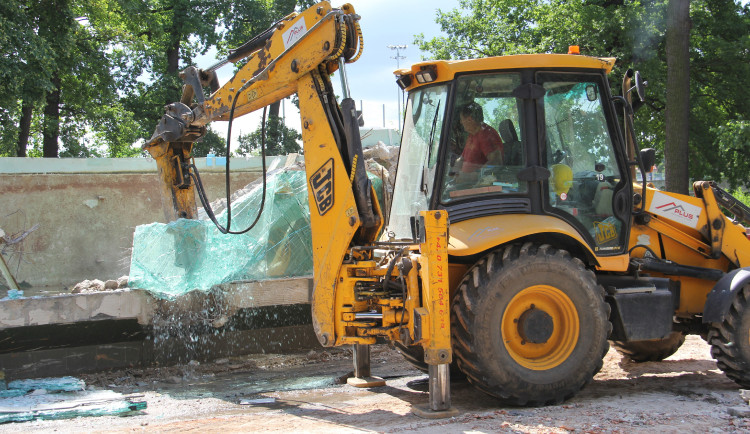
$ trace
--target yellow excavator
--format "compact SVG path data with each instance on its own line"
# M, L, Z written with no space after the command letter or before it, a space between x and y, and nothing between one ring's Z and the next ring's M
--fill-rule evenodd
M623 96L613 96L607 79L616 59L583 56L576 53L521 55L457 61L425 61L395 72L398 85L408 92L397 174L390 209L384 217L365 172L355 107L350 95L344 66L357 60L363 47L358 15L348 3L337 9L324 1L304 11L287 16L207 70L189 67L181 74L185 84L181 100L169 105L152 138L144 146L158 162L167 219L196 218L196 192L206 208L205 194L190 153L193 143L205 133L205 125L216 120L230 121L295 93L299 96L314 257L313 325L320 343L325 347L352 345L356 373L349 383L363 388L384 383L370 375L370 345L383 340L395 345L408 360L429 373L429 405L414 411L429 418L456 414L450 402L450 372L461 372L477 388L511 405L543 405L563 402L592 380L612 342L619 351L637 361L660 360L674 353L690 332L706 337L722 371L741 385L750 388L750 244L746 232L750 210L712 182L695 182L695 197L656 190L649 181L655 151L637 148L632 120L632 94L643 100L644 82L629 71L623 81ZM215 70L228 62L245 63L226 85L219 86ZM344 96L339 106L329 78L337 71ZM216 222L223 233L241 232L224 227Z

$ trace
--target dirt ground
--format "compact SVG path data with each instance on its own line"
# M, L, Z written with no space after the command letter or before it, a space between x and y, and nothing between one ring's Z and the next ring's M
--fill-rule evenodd
M144 431L169 432L413 432L417 433L496 432L546 433L553 432L750 432L750 419L731 415L728 409L748 410L736 385L721 373L710 356L709 347L698 337L690 336L679 351L665 361L636 364L623 359L614 349L607 354L603 368L592 383L572 399L561 405L541 408L507 408L462 381L452 381L452 402L460 414L454 418L432 420L419 418L410 412L412 406L427 403L427 377L409 366L398 353L385 347L373 347L372 372L387 379L386 387L358 389L342 384L352 364L348 352L316 350L305 354L245 356L200 364L195 362L177 367L121 370L82 377L90 387L142 394L148 405L147 410L125 417L103 417L15 423L0 426L0 432L109 432Z

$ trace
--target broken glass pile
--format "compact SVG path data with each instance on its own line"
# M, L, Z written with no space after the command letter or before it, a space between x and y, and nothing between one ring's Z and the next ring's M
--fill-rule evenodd
M312 249L306 177L304 170L297 167L288 167L268 173L267 188L264 209L257 224L253 229L242 235L222 234L210 220L191 220L181 219L166 224L156 223L138 226L135 230L131 260L129 287L149 290L156 297L170 299L194 290L209 291L213 286L235 281L304 276L312 274ZM262 181L258 180L244 189L247 193L232 201L232 231L239 231L248 227L256 217L262 199ZM371 178L380 199L382 192L382 181L372 174ZM226 228L227 214L225 209L215 217Z

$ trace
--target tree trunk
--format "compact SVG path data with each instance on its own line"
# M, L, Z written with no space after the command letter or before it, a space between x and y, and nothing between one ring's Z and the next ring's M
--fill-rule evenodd
M174 41L171 46L167 48L166 54L167 60L167 66L166 77L169 79L165 104L170 104L176 101L179 101L181 97L181 87L177 78L179 69L180 51L180 35L173 31L172 37Z
M689 156L688 137L690 108L689 103L690 82L689 71L689 41L691 24L689 15L690 5L690 0L669 0L667 10L666 48L667 66L666 105L665 120L666 132L665 155L665 178L667 191L688 194L689 190Z
M22 105L21 116L19 123L19 134L17 144L17 157L27 157L26 147L27 149L33 111L33 105L27 101L23 101Z
M177 38L173 43L171 47L168 47L166 54L167 58L167 74L172 75L176 75L179 67L179 54L180 42L179 35L172 35Z
M277 101L269 105L268 116L269 118L274 117L278 118L279 117L281 101Z
M43 157L48 158L57 158L59 155L58 143L59 139L60 121L60 93L61 81L58 73L56 71L51 79L54 89L46 96L46 105L44 109L43 144Z

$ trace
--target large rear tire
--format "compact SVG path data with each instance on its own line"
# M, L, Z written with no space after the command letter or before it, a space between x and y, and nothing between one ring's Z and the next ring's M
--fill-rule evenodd
M587 384L600 369L609 345L607 339L611 329L609 321L609 306L604 300L604 290L597 284L594 274L568 252L545 245L527 243L498 249L483 258L467 272L453 300L451 326L454 353L459 367L474 386L508 404L523 406L557 404L571 397Z
M612 341L612 346L622 355L637 363L653 361L661 361L675 353L685 341L685 335L681 332L675 331L665 338L661 339L634 341L625 342L621 341Z
M722 322L710 324L707 341L711 346L712 357L716 359L718 367L731 379L744 388L750 388L750 309L748 308L750 296L750 285L745 285L735 296L729 311Z

